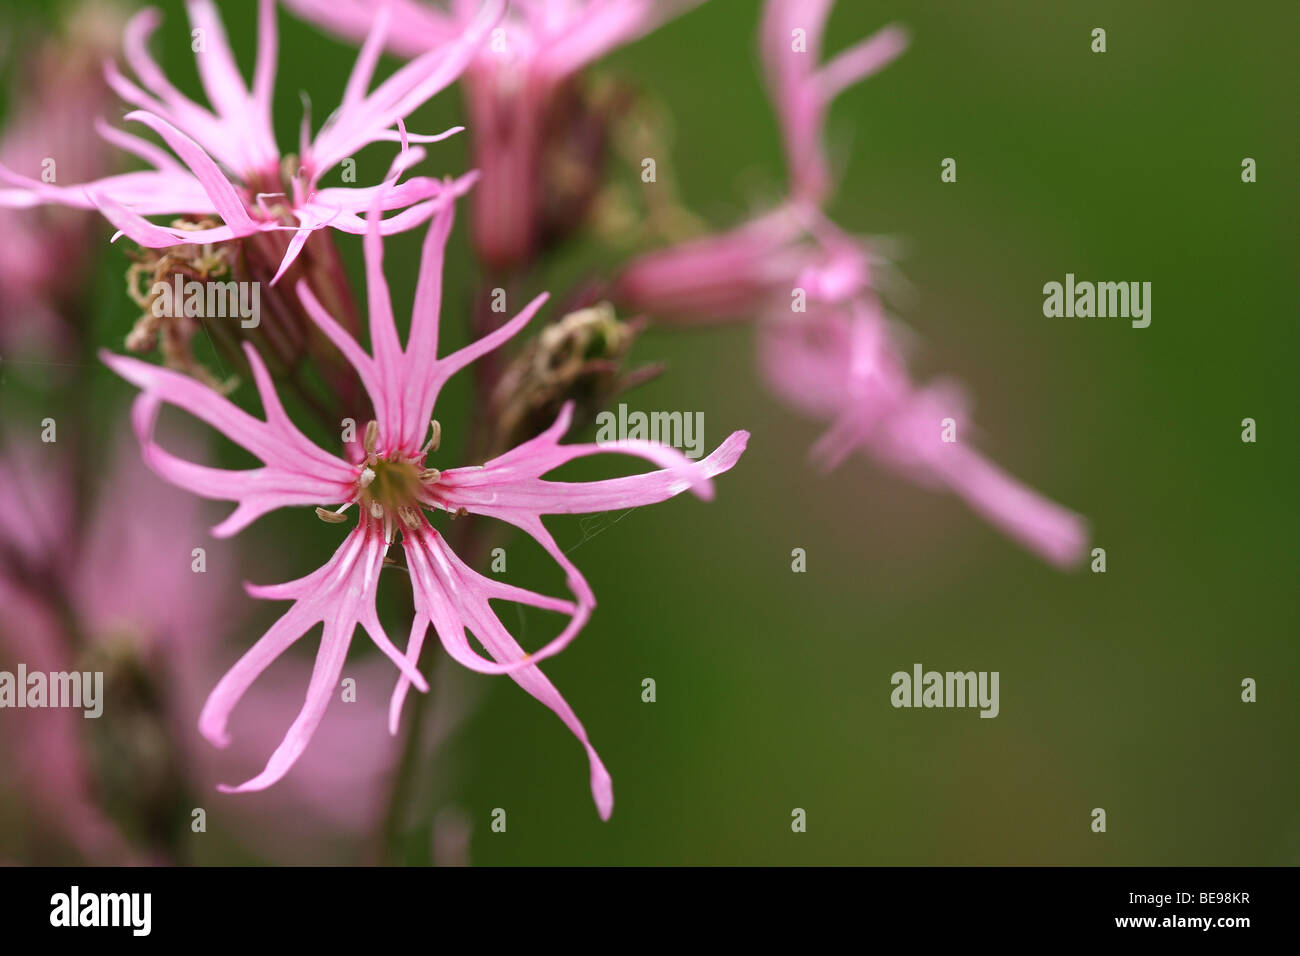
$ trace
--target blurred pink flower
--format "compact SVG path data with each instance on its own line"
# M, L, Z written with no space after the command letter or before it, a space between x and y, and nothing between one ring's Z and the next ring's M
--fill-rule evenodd
M46 467L33 447L6 447L0 459L0 499L11 504L0 510L0 605L6 609L0 620L0 658L9 670L21 662L34 672L68 672L76 669L76 641L69 635L62 610L79 566L73 533L74 493L66 474ZM16 766L15 782L30 798L42 821L63 833L71 845L87 859L120 863L129 858L128 846L114 823L96 804L90 763L81 742L83 713L65 708L7 710L0 712L6 728L0 739L25 742L10 755Z
M122 22L111 5L74 7L64 25L66 36L40 43L23 62L20 75L12 90L7 118L0 136L0 165L53 173L75 180L101 176L111 168L109 147L92 131L95 118L110 101L110 91L100 75L99 63L114 43ZM72 310L87 264L87 252L96 237L81 211L53 208L37 210L7 208L7 202L18 202L18 190L0 189L0 293L0 351L37 350L53 358L66 359L72 336L62 316Z
M919 388L912 383L905 362L876 299L868 293L847 304L813 307L807 314L784 316L775 313L759 326L760 365L775 393L808 415L831 421L828 431L811 447L811 457L828 471L856 451L865 451L876 461L926 486L945 486L961 497L971 508L1019 543L1057 566L1067 568L1079 562L1088 541L1084 519L1026 487L975 451L966 440L944 441L944 420L951 419L954 439L967 435L970 425L963 391L952 383L938 382Z
M439 447L441 428L430 419L440 389L453 374L510 339L530 320L547 298L541 294L501 328L442 359L436 357L444 248L453 223L453 206L449 201L436 212L425 241L407 345L400 344L383 269L377 197L364 243L372 351L369 355L320 305L304 281L297 290L311 317L357 371L377 414L340 459L314 445L291 423L255 350L246 350L267 419L254 418L191 378L135 360L104 353L104 362L141 389L133 415L146 462L162 477L203 497L237 501L239 506L212 533L231 536L271 509L312 504L338 505L337 512L316 508L321 518L335 523L356 504L358 523L329 561L315 573L284 585L247 587L254 597L293 601L293 605L231 669L209 696L200 719L200 731L219 747L228 743L228 715L259 675L314 624L324 621L324 632L304 706L262 773L231 790L246 791L270 787L294 764L325 714L358 623L401 671L390 709L390 730L395 732L402 701L410 685L428 690L416 664L430 623L451 658L478 672L505 673L553 710L581 741L589 757L593 795L602 818L612 812L611 780L575 714L535 664L561 650L585 623L595 603L591 589L542 524L545 514L582 513L651 504L690 489L703 499L712 496L711 477L732 468L745 447L747 432L736 432L706 459L693 463L675 450L646 440L563 446L557 443L571 421L567 406L551 429L482 466L439 471L426 462ZM562 567L576 601L552 598L481 576L462 562L428 521L424 509L462 510L508 521L535 538ZM157 414L164 403L182 407L264 461L261 468L233 472L200 466L164 450L152 437ZM416 614L405 656L385 636L374 609L378 579L395 532L400 530L415 597ZM569 623L543 649L526 655L491 609L496 598L567 614ZM545 481L540 476L571 460L604 452L642 457L662 470L603 481L576 483ZM487 659L470 647L466 627L488 651Z
M824 126L830 103L839 92L888 66L906 48L907 34L898 26L888 26L820 65L823 30L834 0L768 0L759 33L765 76L780 123L789 176L788 198L773 209L728 232L700 238L640 256L625 267L616 283L616 297L630 308L672 321L705 322L753 317L763 310L789 304L795 288L818 301L842 300L871 286L869 251L863 241L845 233L822 213L821 206L830 192L830 174L824 146Z
M83 858L103 863L120 863L130 859L130 849L113 822L96 803L90 762L82 744L83 714L72 708L4 710L2 742L22 742L6 758L13 771L5 777L27 795L29 804L45 825L60 833ZM0 573L0 602L6 610L0 624L0 660L9 671L22 661L30 672L69 672L76 669L57 608L31 594L6 573Z
M189 785L210 787L220 769L257 759L276 742L286 709L283 693L306 679L310 664L292 658L246 703L241 746L222 764L214 760L210 748L197 746L196 722L203 694L220 673L221 642L236 592L231 562L211 555L203 574L193 572L193 549L205 534L198 500L164 484L145 468L130 436L123 432L113 443L85 527L77 526L72 464L56 445L7 444L0 458L0 499L24 504L0 512L0 662L26 664L29 672L84 670L102 655L126 653L146 666L166 705L164 730L181 761L179 768ZM387 710L383 697L360 690L355 704L334 716L329 747L313 748L273 805L260 805L258 814L239 817L230 806L211 807L213 820L229 823L264 853L270 841L297 863L312 854L322 835L356 835L371 819L396 751L391 745L376 746L369 729ZM103 809L86 718L76 709L50 708L0 711L1 738L23 741L12 756L18 766L14 777L34 811L89 863L144 862ZM351 669L361 686L379 682L378 661L362 661ZM107 700L101 721L118 722L120 700ZM149 501L148 521L141 521L139 502Z
M371 207L376 188L320 187L320 177L366 146L380 141L434 143L460 130L455 128L433 136L408 136L392 127L459 76L502 13L505 0L484 0L477 14L372 90L370 86L387 28L387 17L380 12L357 59L341 101L313 138L304 115L298 157L282 156L273 135L272 106L278 43L275 0L260 0L257 60L251 88L242 79L213 0L187 0L200 78L215 113L190 100L172 85L148 52L148 39L161 20L157 9L144 9L133 17L125 32L126 59L145 90L125 77L111 62L105 72L112 89L137 109L124 117L156 132L180 161L150 142L101 123L99 133L111 143L145 160L154 168L65 187L47 183L0 166L0 179L14 187L0 192L0 205L29 206L47 202L100 210L123 235L148 248L217 242L269 231L293 232L276 277L289 268L312 231L328 227L360 235L366 228L361 213ZM385 235L416 227L432 213L433 202L446 188L440 180L418 177L383 192L385 210L403 209L379 225ZM224 225L193 229L156 225L145 217L159 215L217 216ZM399 155L393 169L402 172L424 157L417 147Z
M530 261L537 239L544 129L551 99L559 85L607 53L638 38L703 0L514 0L507 15L475 57L464 78L475 167L483 174L484 185L471 196L474 241L482 259L494 268L511 268ZM474 5L466 0L451 0L445 7L418 0L393 0L381 9L392 16L393 29L388 34L388 48L395 54L413 57L446 42L462 28ZM381 10L369 0L285 0L288 6L306 18L355 42L368 35Z
M767 0L760 33L765 75L781 126L789 174L789 196L780 206L730 231L645 254L630 262L615 282L615 298L628 307L668 321L694 324L731 319L759 319L761 368L776 394L806 413L833 423L811 450L813 459L829 470L857 450L919 482L949 487L985 518L1026 547L1061 568L1077 564L1087 546L1085 520L1015 481L960 440L943 441L943 420L953 419L953 435L969 435L965 401L957 387L942 383L919 389L913 384L873 287L871 247L863 240L845 233L821 211L831 185L822 132L830 102L838 92L885 67L904 50L907 35L898 27L887 27L819 66L824 27L834 0Z
M632 311L649 313L665 323L694 325L751 319L764 311L790 307L793 295L799 293L814 301L840 301L871 285L870 254L863 242L843 232L810 203L793 199L729 231L693 239L639 256L626 265L615 281L613 296Z

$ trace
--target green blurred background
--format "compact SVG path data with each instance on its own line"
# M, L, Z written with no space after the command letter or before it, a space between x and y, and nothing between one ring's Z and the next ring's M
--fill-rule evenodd
M840 2L826 34L830 53L893 21L909 28L913 44L897 64L838 98L829 122L841 183L829 212L849 230L885 237L912 294L894 297L898 317L917 332L916 376L953 375L971 391L983 451L1029 485L1089 517L1108 572L1063 574L1029 556L947 495L916 487L857 458L823 478L805 460L820 427L785 410L759 382L750 327L646 334L633 358L668 362L668 372L627 399L635 408L703 410L709 448L741 426L754 433L747 453L708 505L687 497L616 519L551 519L601 602L581 638L544 668L583 720L615 780L615 816L602 825L591 806L583 751L554 716L506 679L458 674L484 697L437 767L439 804L454 803L472 820L474 864L1294 864L1300 860L1297 672L1295 311L1297 120L1295 51L1300 9L1295 3L913 2ZM713 0L601 64L660 100L673 119L669 166L686 202L716 228L734 224L780 192L784 175L777 128L757 69L757 1ZM353 50L282 12L277 122L282 143L295 142L302 88L322 115L342 90ZM283 581L317 567L338 537L306 512L270 516L242 537L240 577ZM966 710L893 710L889 675L918 663L937 670L999 670L1002 713L993 721ZM1152 326L1138 331L1121 320L1044 318L1041 287L1069 271L1081 279L1152 281ZM470 261L462 214L444 302L444 347L463 341ZM155 53L178 86L198 91L180 4L170 3ZM117 347L134 311L120 292L123 259L110 249L100 270L103 342ZM388 242L387 269L400 317L408 309L422 231ZM511 581L557 593L563 582L537 547L516 539L509 547ZM220 3L244 68L251 68L253 2ZM411 119L410 128L430 132L462 117L458 93L446 93ZM275 610L239 596L231 659ZM459 381L438 410L452 454L471 390ZM564 249L544 282L571 279L610 249ZM433 147L422 170L457 172L467 165L463 140ZM428 860L428 833L414 820L405 858ZM131 390L100 373L96 393L123 403ZM360 242L340 240L360 290ZM1258 161L1258 183L1241 183L1242 157ZM1258 703L1240 702L1242 678L1258 681ZM958 182L940 182L942 158L957 159ZM808 573L791 573L793 547L807 549ZM1106 28L1108 52L1090 52L1090 31ZM1092 808L1106 808L1108 832L1090 832ZM205 861L245 859L209 842ZM1240 441L1242 418L1259 423L1256 444ZM495 807L508 811L507 833L490 832ZM792 809L807 810L807 833L791 832ZM657 681L657 702L640 699L645 677Z

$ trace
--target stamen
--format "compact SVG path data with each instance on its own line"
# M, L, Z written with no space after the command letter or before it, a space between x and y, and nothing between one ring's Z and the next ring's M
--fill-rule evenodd
M449 520L454 520L460 517L467 515L468 513L466 508L462 506L453 511L449 512Z
M406 527L412 530L417 530L419 526L419 518L417 512L409 506L403 506L398 509L399 516Z
M374 470L367 466L362 472L359 478L359 483L361 488L367 488L375 480L376 474Z
M371 515L378 520L384 517L384 510L382 505L378 501L374 501L371 504L370 509Z
M376 420L371 420L367 425L365 430L364 437L363 446L368 456L374 456L379 430L378 424Z
M344 522L347 520L346 516L339 511L330 511L322 507L318 507L314 510L318 518L327 523L336 524Z
M421 452L421 454L426 454L430 452L435 452L439 449L441 438L441 428L440 423L436 420L431 420L431 436Z
M422 470L419 474L419 481L426 484L431 483L435 483L439 481L441 476L440 470L433 468L429 468Z

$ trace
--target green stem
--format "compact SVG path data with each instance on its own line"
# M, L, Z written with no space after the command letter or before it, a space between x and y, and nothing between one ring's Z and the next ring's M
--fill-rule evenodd
M440 649L433 656L427 677L431 688L430 694L416 694L409 706L410 714L398 764L394 771L390 792L380 824L375 851L377 865L391 866L399 863L399 844L406 817L406 810L414 785L414 777L420 754L423 728L426 723L436 668L441 657Z

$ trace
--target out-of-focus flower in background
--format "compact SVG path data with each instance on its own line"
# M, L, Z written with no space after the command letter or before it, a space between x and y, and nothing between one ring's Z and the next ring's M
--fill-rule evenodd
M847 304L813 304L805 315L771 315L759 328L760 367L773 391L797 410L832 424L811 448L811 456L823 469L831 470L855 452L865 452L876 462L928 487L947 487L998 529L1044 559L1064 569L1078 564L1088 543L1084 519L1024 486L973 448L968 440L973 431L962 389L942 379L919 388L912 381L903 354L874 294L862 294Z
M822 212L832 185L823 132L830 104L836 93L884 68L904 50L907 35L897 27L887 27L820 64L823 34L834 0L767 0L760 31L760 46L768 87L778 115L789 174L788 198L779 206L730 231L646 253L629 263L614 282L613 297L624 306L685 327L727 319L757 319L761 370L775 393L799 410L832 424L811 450L812 459L829 470L857 450L923 484L951 488L978 513L1027 548L1060 567L1076 566L1085 552L1088 532L1083 518L1023 486L980 455L967 443L973 432L961 390L942 382L919 389L912 383L895 330L889 325L873 281L871 244L844 231Z
M114 4L89 2L74 8L62 22L60 33L42 39L27 55L8 49L20 61L12 66L12 96L0 135L0 166L33 171L31 175L73 181L95 179L109 170L113 152L93 128L112 96L102 78L101 61L116 49L125 15ZM91 247L100 238L85 213L59 207L13 208L28 205L24 190L0 185L0 314L0 349L7 353L28 348L59 352L54 361L67 360L71 337L62 315L82 293Z
M820 204L826 200L832 188L831 172L825 150L824 129L830 105L838 93L883 69L903 52L909 39L899 26L888 26L822 63L822 45L826 23L836 0L768 0L761 25L760 45L769 91L781 126L792 198Z
M345 860L366 833L391 771L395 747L372 741L356 747L354 729L383 722L388 694L359 694L355 704L332 716L330 745L312 749L280 792L253 806L211 794L219 775L262 758L285 708L284 683L302 686L311 661L289 658L244 708L250 724L235 751L216 757L196 731L200 702L228 662L222 643L242 626L232 560L206 555L196 571L194 548L208 548L198 501L165 485L145 467L127 430L115 427L103 438L103 407L86 400L87 368L79 363L95 325L88 278L95 245L105 239L85 210L54 204L28 205L28 190L6 187L0 213L0 345L6 370L21 369L28 396L5 395L0 460L0 666L9 673L96 672L104 674L103 716L91 720L74 708L6 708L0 712L0 745L12 770L0 788L0 845L29 861L105 863L231 860L230 834L242 843L241 858L295 862ZM112 151L95 126L112 93L103 80L102 61L118 44L125 19L111 3L75 6L55 36L36 45L15 79L0 141L0 160L15 168L46 171L53 181L92 180L109 169ZM377 683L376 661L358 661L348 672L365 685ZM46 442L35 439L47 414L57 427ZM195 807L205 810L207 832L190 829ZM349 748L346 774L339 773L341 747Z
M612 105L573 82L583 68L704 0L516 0L464 74L464 86L474 167L482 173L483 185L472 194L472 234L479 257L490 269L509 270L527 265L537 253L543 236L579 222L602 176L605 113ZM399 56L418 56L443 43L460 31L476 5L470 0L452 0L444 5L418 0L394 0L381 8L366 0L286 0L287 6L321 26L357 42L369 35L378 16L390 15L387 48Z
M800 288L812 299L840 299L870 285L869 250L859 241L845 234L811 204L791 200L727 232L688 239L675 245L638 256L621 269L611 295L627 309L650 314L663 323L684 326L746 320L776 308L789 308L792 290Z
M831 101L839 92L885 68L903 52L908 39L901 27L889 26L840 53L828 63L820 66L822 35L834 0L773 0L764 8L760 45L768 88L778 116L789 175L787 198L780 205L725 233L694 239L637 257L622 270L615 285L617 299L631 309L651 313L663 321L695 323L749 318L790 303L795 287L817 300L842 301L871 284L870 250L864 241L845 233L821 212L832 186L823 130Z
M334 716L328 744L308 753L282 793L251 808L211 794L218 773L258 760L291 704L289 685L300 686L311 667L306 659L290 659L246 704L247 729L235 751L217 760L196 732L199 703L222 669L224 641L240 631L233 550L209 554L199 501L162 483L142 464L131 436L123 432L105 450L86 518L79 520L73 467L58 444L23 444L8 439L0 451L0 499L23 503L23 510L5 508L0 523L0 661L11 674L21 662L29 672L103 673L102 716L88 719L76 708L7 709L0 715L5 745L18 772L11 777L29 818L27 850L46 860L72 852L82 863L181 862L199 857L229 859L229 847L202 845L208 831L233 832L251 857L294 862L332 858L313 845L328 836L337 852L366 834L396 754L391 744L357 738L383 719L385 705L374 661L355 662L349 672L362 688L355 703ZM205 810L207 831L192 830L194 808Z
M382 15L375 20L372 37L358 58L340 103L313 138L305 115L298 156L283 156L274 138L271 112L278 46L275 0L259 1L258 55L251 88L243 80L212 0L187 0L200 78L215 112L192 101L173 86L148 52L148 40L161 19L154 8L136 13L127 26L124 39L127 62L144 88L128 79L110 62L106 79L122 99L138 108L125 116L151 129L170 147L179 161L151 142L103 124L99 132L112 143L153 165L154 169L67 186L44 182L28 174L0 167L0 177L13 187L0 194L0 201L19 206L50 202L100 210L121 232L146 248L215 243L265 232L293 233L283 243L275 280L291 265L312 232L327 226L356 234L365 230L360 213L370 207L374 188L320 187L320 178L369 144L400 139L394 124L459 77L501 12L504 0L484 0L475 17L375 88L369 89L387 22ZM386 234L418 226L432 210L430 202L446 188L440 179L418 178L384 191L386 209L404 209L380 225ZM145 216L219 217L221 226L193 222L159 227ZM422 148L400 154L394 168L403 171L424 157ZM458 130L430 136L406 136L412 142L436 142Z

